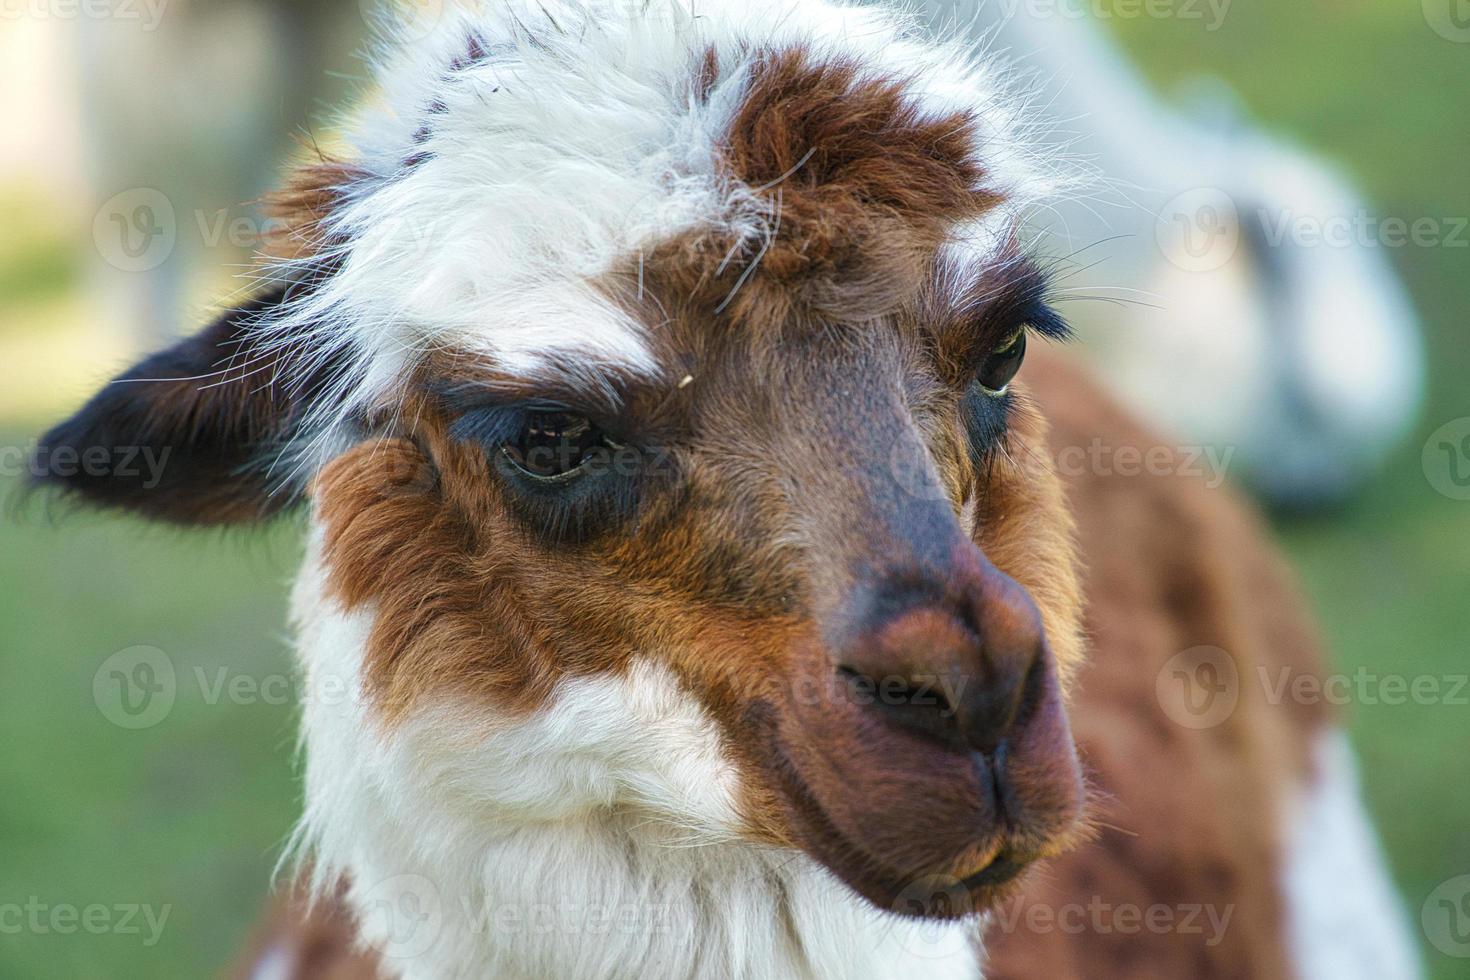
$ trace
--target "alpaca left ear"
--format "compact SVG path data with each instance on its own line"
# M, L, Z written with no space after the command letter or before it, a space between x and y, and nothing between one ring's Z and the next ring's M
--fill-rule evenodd
M152 518L189 525L221 525L263 520L293 503L299 495L267 470L296 431L310 395L321 386L281 370L288 354L275 348L263 352L251 327L284 300L285 288L280 287L220 316L200 332L145 359L107 384L75 414L41 438L30 465L34 485L58 488L90 504L119 508Z

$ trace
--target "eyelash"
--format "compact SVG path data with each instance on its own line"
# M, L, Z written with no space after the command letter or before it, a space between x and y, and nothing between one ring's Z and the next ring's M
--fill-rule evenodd
M978 466L985 465L992 457L996 446L1002 441L1006 432L1013 400L1009 392L1009 379L998 389L987 388L981 379L987 365L993 358L1003 355L1018 344L1023 359L1029 334L1035 332L1051 338L1063 339L1070 333L1066 323L1045 304L1037 303L1028 312L1022 326L998 347L989 351L976 368L974 378L963 394L960 405L961 419L969 439L972 461Z
M485 406L467 410L451 425L450 434L458 440L479 444L504 490L512 510L527 528L550 543L566 545L586 542L606 530L621 525L634 516L640 495L642 473L632 465L611 465L591 471L544 476L527 467L509 448L519 443L538 414L576 414L562 405L550 403L526 403L509 406ZM630 445L607 439L610 448L620 454L639 453ZM624 463L633 457L622 456Z

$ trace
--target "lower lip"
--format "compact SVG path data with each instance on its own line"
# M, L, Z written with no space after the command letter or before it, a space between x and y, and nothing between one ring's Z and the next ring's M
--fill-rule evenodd
M965 888L970 889L999 886L1015 878L1026 867L1028 862L1010 857L1002 854L980 871L964 879L962 883Z

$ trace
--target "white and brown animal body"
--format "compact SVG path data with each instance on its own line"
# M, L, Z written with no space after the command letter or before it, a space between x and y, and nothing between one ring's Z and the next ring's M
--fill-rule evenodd
M1000 86L1004 71L971 50L921 38L890 10L798 0L527 3L448 6L438 29L393 57L342 158L306 165L278 201L293 231L273 243L260 294L195 336L137 365L44 439L42 448L140 445L171 452L162 480L148 489L119 469L50 479L85 499L188 525L257 522L300 502L309 512L309 548L293 599L305 704L306 808L297 839L318 903L286 902L243 967L250 977L558 978L1401 977L1416 970L1332 721L1308 706L1269 703L1256 669L1317 670L1315 641L1256 524L1227 493L1187 478L1076 464L1072 449L1159 450L1057 355L1022 358L1066 330L1046 304L1047 276L1019 243L1026 212L1067 187L1065 173ZM1171 660L1199 647L1219 648L1241 680L1203 723L1170 709Z

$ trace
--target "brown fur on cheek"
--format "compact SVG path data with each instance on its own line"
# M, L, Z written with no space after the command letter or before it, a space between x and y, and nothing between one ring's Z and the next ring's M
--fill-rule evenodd
M324 530L323 557L330 596L349 609L371 606L374 616L362 671L369 696L389 721L399 716L430 688L482 696L510 710L529 710L547 699L557 675L548 662L553 654L507 583L514 554L486 553L459 508L448 505L443 479L427 456L408 439L387 439L354 448L328 465L312 486L316 515Z
M709 594L730 586L716 558L733 554L735 542L721 543L707 526L698 534L690 515L672 527L617 543L595 557L555 554L515 527L483 467L483 454L452 445L439 421L423 415L425 448L407 439L388 439L356 447L328 465L312 486L330 597L347 609L366 608L374 613L363 670L367 695L389 726L431 696L514 714L546 709L558 681L565 676L624 672L637 654L648 656L671 670L712 716L741 777L741 805L752 840L790 847L791 836L759 768L768 764L765 708L781 699L798 628L752 603L715 604Z

